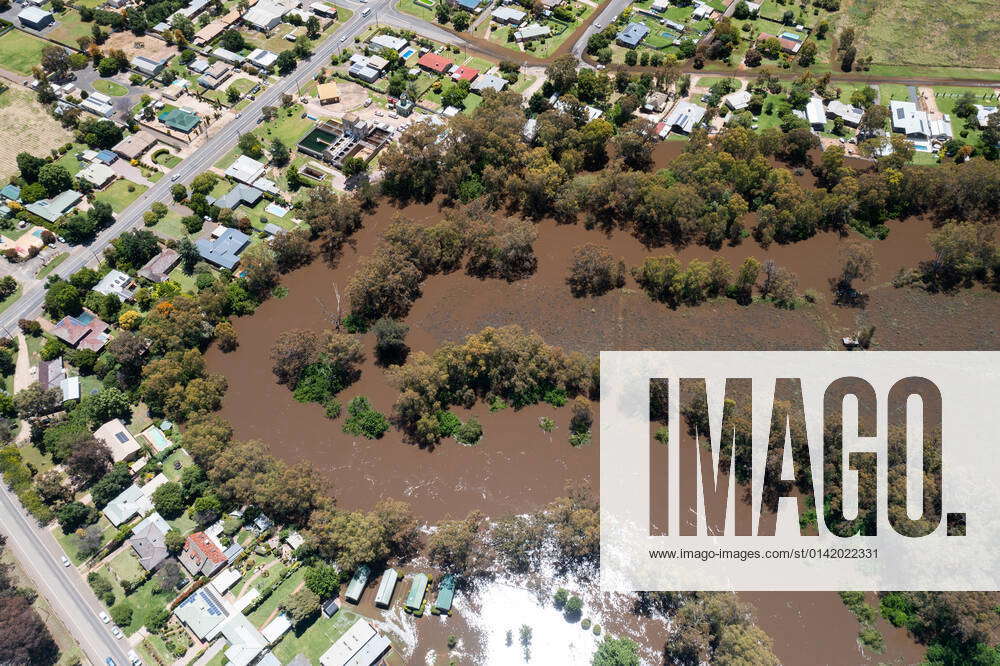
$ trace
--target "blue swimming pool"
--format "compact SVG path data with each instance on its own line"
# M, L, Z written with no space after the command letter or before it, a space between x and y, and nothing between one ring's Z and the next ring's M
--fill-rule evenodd
M142 433L151 443L158 452L164 450L173 444L158 427L152 426Z
M92 322L95 316L88 312L84 311L75 317L82 325L86 325Z
M401 57L405 60L411 57L415 52L415 50L411 48L406 49L401 55Z
M41 238L44 231L44 229L37 229L32 232L32 233L35 237L40 238Z
M677 39L675 35L669 32L661 32L661 36L665 38L673 40L673 39Z

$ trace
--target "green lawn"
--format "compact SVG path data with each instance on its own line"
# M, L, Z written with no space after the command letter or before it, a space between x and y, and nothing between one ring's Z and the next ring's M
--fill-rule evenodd
M196 280L196 276L193 272L190 276L184 272L181 266L177 265L169 275L170 280L180 285L182 291L186 293L197 293ZM179 477L180 471L170 470Z
M133 553L131 547L123 546L108 564L118 581L129 581L134 580L141 576L144 570L138 560Z
M76 544L77 540L74 534L65 534L57 524L52 531L53 535L73 564L78 565L82 563L85 559L78 554ZM117 531L106 518L102 514L96 525L103 530L102 535L102 545L108 542Z
M63 252L52 259L49 263L36 273L36 277L40 279L45 277L61 264L64 260L68 258L69 254L68 252Z
M178 240L188 233L181 221L185 214L172 208L168 210L167 215L151 228L155 232L167 237Z
M361 616L347 609L343 609L331 618L321 616L304 628L298 628L285 634L278 644L274 646L272 650L275 656L283 663L287 663L300 653L313 663L318 663L320 656L350 628Z
M147 619L154 611L164 607L172 601L175 595L171 592L164 593L159 591L157 578L154 576L125 599L133 608L132 622L126 627L121 627L122 631L129 637L140 628L144 626Z
M177 530L183 534L187 534L193 532L198 526L196 522L186 512L177 518L171 520L167 520L168 525L173 529Z
M68 7L63 13L55 15L56 25L47 35L50 38L76 48L78 47L77 39L84 36L91 37L93 23L84 23L76 10Z
M152 154L151 158L154 163L170 168L177 166L182 160L177 156L173 154L166 148L162 148L157 150Z
M433 8L429 8L417 3L413 0L401 0L397 5L398 9L403 12L436 24L436 15ZM434 5L434 0L430 0L430 4Z
M234 89L241 95L237 102L242 101L244 95L253 88L257 83L249 79L241 77L235 80L224 90L217 89L206 92L205 97L216 100L224 105L228 106L228 89Z
M93 86L97 91L104 93L110 96L123 96L128 94L128 89L120 84L114 81L106 79L99 79L94 81Z
M33 67L40 62L43 49L49 44L45 41L21 31L14 29L0 37L0 65L4 69L25 75L30 75Z
M0 302L0 313L4 312L9 307L15 303L21 296L23 291L23 286L19 283L14 292L9 296L1 301Z
M274 138L279 138L288 148L292 149L315 123L307 118L300 117L304 107L297 103L290 107L279 109L277 116L274 120L259 124L253 132L267 148ZM235 148L213 165L218 168L224 169L231 165L240 154L239 148ZM229 184L219 192L223 193L229 189Z
M97 194L95 198L105 201L110 204L115 212L120 212L133 202L146 191L147 187L143 185L139 185L123 179L118 179L111 184L108 188ZM132 191L128 191L131 186Z
M33 465L39 474L45 472L53 467L53 462L50 454L44 453L34 446L21 446L19 449L24 463Z
M250 613L248 617L255 626L260 627L271 615L292 593L304 579L305 567L300 567L271 594L257 609ZM267 581L269 579L264 579L258 586ZM271 576L276 575L272 573Z

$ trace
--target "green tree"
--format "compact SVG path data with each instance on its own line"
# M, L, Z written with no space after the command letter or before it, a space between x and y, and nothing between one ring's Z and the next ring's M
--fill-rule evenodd
M157 511L165 518L169 520L179 517L183 513L187 506L185 500L183 487L178 482L168 482L157 488L153 493L152 497L153 503Z
M320 564L306 569L304 576L305 583L308 588L321 599L330 599L335 597L339 591L340 581L340 576L339 572L335 567L324 564Z
M609 637L605 637L598 647L592 660L593 666L638 666L641 662L639 657L637 644L628 638L617 639Z
M54 319L59 319L65 316L78 314L82 308L82 297L78 289L68 282L59 281L49 287L45 297L45 309Z
M45 189L47 196L52 197L66 190L72 189L73 181L71 176L65 167L56 163L50 163L41 167L38 173L38 181Z

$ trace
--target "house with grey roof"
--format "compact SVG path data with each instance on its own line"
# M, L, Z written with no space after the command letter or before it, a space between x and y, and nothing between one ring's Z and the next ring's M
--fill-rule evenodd
M138 287L132 277L125 273L116 269L112 269L94 286L92 290L103 295L115 295L123 302L132 300L134 294Z
M512 25L520 25L527 16L526 12L522 11L511 6L503 6L494 10L492 14L492 20L498 23Z
M165 537L170 528L160 514L154 511L133 528L131 537L128 542L134 551L143 567L147 570L153 570L169 556L165 543Z
M470 86L470 91L480 94L486 90L494 90L501 93L508 84L507 80L497 76L485 74L481 74Z
M245 155L240 155L224 172L224 176L245 184L250 185L259 178L263 177L265 170L265 165L258 161Z
M178 251L168 248L166 248L144 265L137 273L138 276L156 283L165 282L168 278L170 272L178 262L180 257Z
M518 30L514 33L516 41L523 42L527 42L542 38L547 37L551 34L551 29L547 26L536 23L532 23Z
M664 122L667 130L673 129L684 134L689 134L694 128L704 117L707 111L705 108L687 101L680 101L670 112Z
M222 624L229 616L230 612L222 602L207 586L203 586L190 595L175 608L174 613L178 620L194 633L200 640L204 641L214 639L219 633L219 629Z
M369 43L373 46L380 49L386 48L398 53L402 52L408 45L408 41L402 38L386 34L378 34L370 39Z
M211 54L213 57L233 65L240 65L244 60L243 56L223 48L219 47L214 49Z
M157 60L152 59L148 57L140 55L133 58L130 65L146 76L157 76L165 67L169 58L165 58Z
M242 205L252 207L258 203L263 195L262 191L254 187L242 183L238 183L228 192L216 199L211 197L208 198L208 203L223 208L234 209Z
M18 20L22 26L35 30L41 30L54 22L54 18L52 13L39 7L30 6L23 9L18 15Z
M277 54L265 49L257 48L250 52L247 57L247 62L264 71L270 71L275 64L278 58Z
M114 526L118 527L127 522L136 515L141 515L153 510L153 505L150 498L139 486L132 484L115 498L103 509L103 513Z
M30 204L25 204L25 209L34 214L49 222L54 222L71 210L82 200L83 196L80 192L73 190L68 190L50 199L42 199Z
M635 22L631 22L622 30L617 34L616 39L617 43L628 48L634 48L638 46L650 31L649 27L642 23Z
M209 239L201 239L197 241L196 246L201 257L205 260L220 267L231 270L239 263L239 256L249 243L251 237L233 228L226 228L217 238Z

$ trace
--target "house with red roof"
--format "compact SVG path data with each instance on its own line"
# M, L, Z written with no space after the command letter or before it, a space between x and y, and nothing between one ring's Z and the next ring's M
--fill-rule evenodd
M51 333L71 346L78 349L89 349L96 352L100 351L110 339L108 332L110 328L108 324L89 311L84 310L81 314L74 316L66 316L55 325Z
M452 75L452 79L456 81L462 80L466 80L470 82L474 81L480 74L479 70L470 67L460 66L456 70Z
M187 571L192 575L203 574L210 577L227 563L227 558L219 546L210 539L205 532L197 532L188 536L185 541L183 549L178 558Z
M420 67L430 72L440 74L444 74L454 65L453 61L440 55L429 52L420 57L417 63Z

